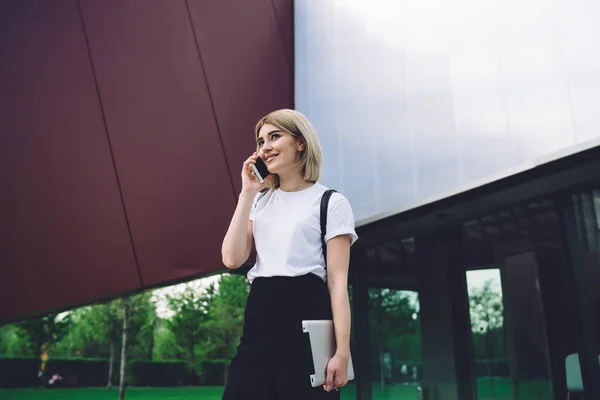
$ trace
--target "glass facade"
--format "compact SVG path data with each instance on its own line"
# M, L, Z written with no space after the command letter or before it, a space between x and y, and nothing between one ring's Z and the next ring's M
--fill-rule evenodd
M360 282L364 296L354 305L355 329L369 332L355 342L359 359L369 367L357 378L359 390L350 392L359 399L406 398L480 400L580 399L600 398L600 183L586 188L572 188L508 206L434 231L417 234L409 239L383 240L354 252L353 270L354 282Z
M571 391L577 392L587 385L591 385L596 394L600 394L600 244L600 182L587 190L573 192L568 200L565 215L567 235L570 245L574 279L574 285L577 290L577 311L580 316L582 328L581 339L583 351L578 354L574 352L568 355L565 360L567 371L567 384Z
M600 42L593 37L600 37L600 3L592 0L554 0L549 3L533 0L491 2L468 0L445 1L439 0L296 0L295 5L295 107L309 117L319 132L325 155L323 183L344 193L350 199L360 224L392 210L399 211L427 201L531 166L550 154L594 141L600 137L600 114L597 107L600 90Z
M581 188L582 183L596 179L589 176L595 164L577 153L572 169L539 178L535 191L528 192L528 179L561 157L600 145L600 41L600 3L589 0L529 0L496 2L424 0L296 0L295 6L295 106L314 123L322 142L325 159L322 182L342 192L351 201L359 225L371 234L367 244L353 248L352 267L355 352L358 362L357 381L346 394L360 399L409 398L460 400L600 399L600 182ZM543 165L548 165L502 181L514 191L522 191L518 201L491 184L469 193L470 199L490 190L472 215L456 200L432 203L437 199ZM418 309L414 322L407 318L406 293L413 293ZM420 356L406 351L403 340L416 341L416 331ZM467 216L454 217L447 204ZM402 233L389 239L395 229ZM415 366L416 380L409 372ZM418 221L430 224L419 228Z

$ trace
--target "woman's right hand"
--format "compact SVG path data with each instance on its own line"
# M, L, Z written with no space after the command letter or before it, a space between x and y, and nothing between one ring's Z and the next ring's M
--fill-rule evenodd
M250 167L251 164L255 164L259 156L258 153L255 152L244 162L241 174L242 178L242 190L255 194L264 189L268 187L273 178L273 174L269 174L263 183L260 183L255 176Z

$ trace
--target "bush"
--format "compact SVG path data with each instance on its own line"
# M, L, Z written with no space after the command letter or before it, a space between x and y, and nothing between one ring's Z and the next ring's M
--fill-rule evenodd
M13 388L32 387L41 385L42 381L37 377L40 361L32 357L23 357L21 358L0 358L0 388Z
M180 361L161 361L133 360L128 364L127 381L130 386L156 386L167 387L189 385L198 385L199 380L195 371L192 371L192 375L190 380L187 362Z
M191 385L219 386L225 383L225 369L229 362L217 361L203 361L198 363L198 367L192 370L191 377L189 373L187 362L183 361L162 361L132 360L127 364L126 381L129 386L168 387ZM63 379L60 385L68 387L102 387L107 384L109 361L105 359L53 359L48 360L46 365L45 384L54 373L59 372ZM21 358L0 358L0 388L14 388L39 387L44 383L37 375L39 370L39 361L32 357L23 357ZM118 382L119 370L119 363L116 359L113 371L113 380Z
M109 364L109 360L105 359L49 359L46 369L46 376L48 380L54 373L59 372L63 378L62 385L72 387L99 387L106 386L108 377ZM118 366L115 364L113 372L118 376Z
M200 376L201 376L201 384L205 386L221 386L225 384L225 370L228 366L228 362L216 361L205 361L201 363L202 369Z

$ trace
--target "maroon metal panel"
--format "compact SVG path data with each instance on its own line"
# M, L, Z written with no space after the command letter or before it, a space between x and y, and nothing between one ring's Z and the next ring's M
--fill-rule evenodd
M239 174L243 161L255 150L254 126L258 119L270 111L280 108L291 108L293 104L293 86L292 75L285 53L273 5L270 0L222 0L218 1L188 0L215 107L221 135L225 146L227 158L237 192L241 189Z
M281 37L284 49L290 63L290 67L293 75L294 45L294 14L293 9L294 7L293 0L271 0L275 9L278 22L280 27Z
M3 0L0 4L0 130L0 294L0 321L34 315L134 289L140 285L98 101L76 0L59 0L47 1Z
M221 267L220 246L234 208L234 197L221 142L217 129L186 4L184 0L128 0L82 0L82 7L117 167L143 281L146 286L179 279ZM232 27L236 25L221 7L218 17L220 25ZM219 69L229 77L229 60L216 58L210 64L219 64ZM213 37L214 45L226 48L230 43L219 43L219 37ZM219 85L210 87L214 91L220 91Z

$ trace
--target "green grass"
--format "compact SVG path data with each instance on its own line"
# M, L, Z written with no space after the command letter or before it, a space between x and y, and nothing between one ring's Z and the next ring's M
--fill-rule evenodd
M118 400L118 390L114 389L110 390L102 388L83 388L81 389L17 389L13 390L9 389L0 390L0 398L3 400L61 400L65 399L74 400ZM223 387L183 387L179 388L128 388L126 392L126 400L152 400L156 399L165 400L186 400L191 399L216 400L220 400L223 392Z
M99 388L84 388L81 389L0 389L0 399L5 400L61 400L65 399L72 400L118 400L118 391ZM183 387L179 388L128 388L126 394L126 400L194 400L198 399L207 400L220 400L223 392L223 387ZM384 394L375 388L373 398L377 400L418 400L417 391L415 387L390 387ZM352 400L356 399L354 384L342 389L342 400Z
M102 388L84 388L82 389L0 389L0 399L7 400L118 400L118 389L109 390ZM182 387L178 388L127 388L126 400L194 400L198 399L207 400L220 400L223 392L223 387ZM490 395L489 382L486 378L477 381L479 400L507 400L512 399L511 384L508 379L498 378L494 379L494 395ZM418 400L418 392L415 386L389 386L386 391L381 391L377 383L373 383L373 400ZM531 382L521 382L520 389L522 399L550 399L549 385L547 381L533 381ZM342 400L352 400L356 399L355 385L352 383L342 390Z

